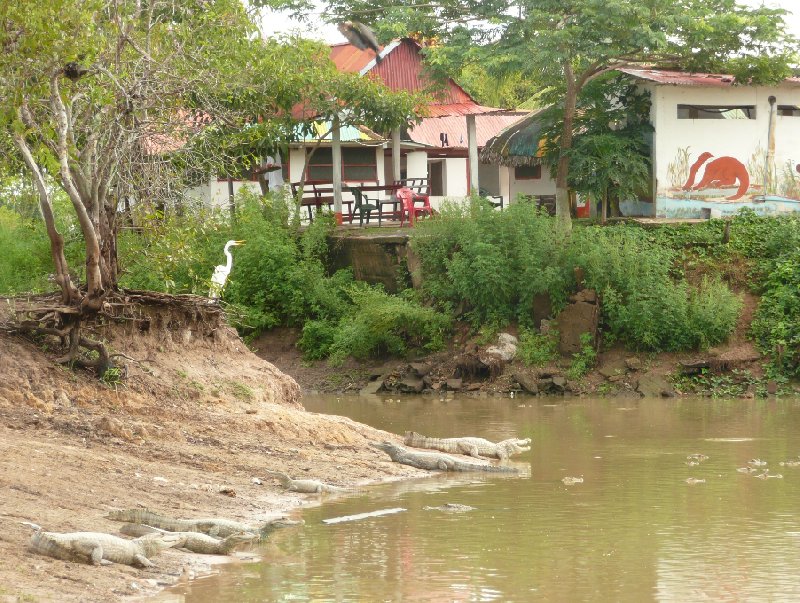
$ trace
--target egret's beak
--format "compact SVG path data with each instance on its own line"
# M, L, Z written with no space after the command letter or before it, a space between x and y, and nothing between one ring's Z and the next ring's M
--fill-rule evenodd
M242 240L240 241L234 241L234 245L244 245L246 241Z

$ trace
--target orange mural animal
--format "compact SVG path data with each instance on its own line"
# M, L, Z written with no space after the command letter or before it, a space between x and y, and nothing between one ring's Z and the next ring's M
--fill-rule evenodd
M741 198L747 191L750 185L750 179L746 167L738 160L732 157L726 156L715 159L706 165L703 177L698 184L694 185L696 174L702 165L714 155L704 151L691 167L687 182L682 188L687 191L692 190L699 190L714 187L732 187L738 180L739 184L736 193L726 198L728 200L736 200Z

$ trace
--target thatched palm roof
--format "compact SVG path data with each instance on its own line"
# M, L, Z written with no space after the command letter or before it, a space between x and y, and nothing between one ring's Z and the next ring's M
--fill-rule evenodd
M542 164L541 135L543 128L542 117L543 109L521 119L507 127L498 134L487 141L480 154L481 163L503 165L511 167Z

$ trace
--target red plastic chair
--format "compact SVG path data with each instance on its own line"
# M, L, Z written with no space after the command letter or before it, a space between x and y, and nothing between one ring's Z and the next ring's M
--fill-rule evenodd
M406 215L408 216L409 224L413 226L416 218L423 214L432 215L433 210L430 205L430 201L428 196L419 194L407 187L402 187L396 191L396 197L401 203L400 218L401 226ZM420 207L417 207L415 202L420 201L424 204Z

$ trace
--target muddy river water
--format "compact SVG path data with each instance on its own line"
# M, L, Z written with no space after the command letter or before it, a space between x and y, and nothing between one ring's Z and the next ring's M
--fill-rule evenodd
M514 458L522 473L512 477L460 474L371 487L353 495L330 498L324 505L304 510L305 527L277 532L262 550L263 562L225 566L220 573L191 583L161 599L188 603L286 601L376 602L381 601L677 601L800 601L800 466L793 466L800 456L800 400L732 401L681 399L664 400L459 398L442 401L435 398L370 398L322 396L304 399L307 410L343 415L398 434L409 428L433 436L532 437L532 451ZM407 510L393 515L329 525L322 519L397 507ZM458 513L427 509L450 503L473 506L474 510ZM582 482L566 486L564 477L583 478Z

